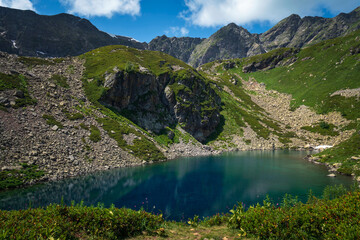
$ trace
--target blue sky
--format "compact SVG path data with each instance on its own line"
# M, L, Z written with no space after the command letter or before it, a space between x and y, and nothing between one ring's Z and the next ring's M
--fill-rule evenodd
M105 0L0 0L0 5L20 9L30 9L44 15L52 15L65 12L89 19L97 28L108 33L132 37L140 41L148 42L155 37L160 35L175 36L208 37L224 25L233 22L246 28L253 33L262 33L270 28L279 21L293 13L303 16L315 16L332 17L342 12L349 12L360 5L358 0L242 0Z

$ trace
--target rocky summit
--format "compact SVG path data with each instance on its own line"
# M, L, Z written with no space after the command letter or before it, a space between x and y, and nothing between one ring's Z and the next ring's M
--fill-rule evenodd
M121 36L112 36L104 32L100 31L86 19L81 18L68 14L61 14L50 16L39 15L32 11L26 10L27 11L0 7L0 50L6 52L26 56L55 57L76 56L102 46L120 44L144 49L145 45L130 38Z

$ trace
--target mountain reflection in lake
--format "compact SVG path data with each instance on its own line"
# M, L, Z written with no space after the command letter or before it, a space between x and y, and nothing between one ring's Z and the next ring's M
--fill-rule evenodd
M312 164L302 158L308 153L296 151L252 151L248 152L229 153L218 156L184 158L163 163L140 167L117 169L53 183L42 184L23 189L0 192L0 209L21 209L28 208L30 203L32 207L45 206L51 203L60 203L61 199L68 205L72 200L78 203L83 200L85 205L96 205L99 201L107 207L114 203L116 207L127 207L135 209L143 208L156 213L162 212L167 219L184 220L195 215L208 216L221 212L227 212L238 202L242 202L248 206L262 201L267 194L276 202L280 202L282 197L286 192L297 196L305 202L310 188L316 195L320 195L326 185L344 184L348 186L352 183L350 177L340 176L333 178L327 177L328 172L325 167Z

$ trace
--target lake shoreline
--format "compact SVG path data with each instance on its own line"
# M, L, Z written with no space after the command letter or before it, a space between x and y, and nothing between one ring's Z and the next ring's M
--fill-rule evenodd
M61 174L51 175L49 172L39 179L35 179L28 182L15 188L12 188L0 190L0 192L15 189L24 188L38 184L50 182L57 182L62 180L75 178L90 175L99 172L105 172L111 170L123 168L130 168L149 165L161 163L175 160L180 158L187 157L198 157L215 156L220 155L226 153L241 152L250 151L276 151L280 150L301 151L311 151L311 154L319 152L317 150L311 147L306 147L308 148L301 147L290 149L286 149L278 148L280 149L270 148L254 148L250 147L245 149L232 148L225 150L213 150L210 146L199 144L194 144L190 142L186 144L183 143L170 145L169 150L166 150L164 154L167 156L167 159L154 162L139 161L127 162L124 164L113 166L108 166L108 168L103 169L103 165L97 166L95 165L88 169L91 171L83 172L74 172L74 175ZM335 170L331 165L324 163L319 162L312 160L312 155L308 155L303 159L316 164L320 164L326 166L328 169L329 173L336 173L341 175L345 175ZM64 165L64 167L61 172L66 173L71 170Z

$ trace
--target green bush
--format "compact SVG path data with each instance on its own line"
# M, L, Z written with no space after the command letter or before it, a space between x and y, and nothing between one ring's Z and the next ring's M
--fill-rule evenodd
M49 79L53 81L58 85L64 88L68 88L70 87L68 83L67 82L67 78L65 76L57 75L59 74L55 74Z
M66 117L70 120L75 120L84 119L84 115L80 113L76 113L70 114L72 113L66 113Z
M14 74L10 75L2 73L0 73L0 91L6 90L9 89L17 89L23 92L24 96L23 98L19 98L15 100L15 104L14 108L17 108L22 107L28 105L33 105L37 103L37 100L32 98L29 93L28 91L26 78L22 75L18 75Z
M285 207L275 207L271 202L265 201L263 205L258 205L250 207L246 212L241 204L231 211L232 215L229 219L229 226L240 230L241 235L261 239L357 239L360 234L360 228L353 226L358 226L360 219L360 191L344 193L343 187L328 187L324 192L326 199L317 199L311 195L311 200L306 204L300 203L295 199L289 195L285 196L282 206L286 202ZM337 196L341 196L333 199L332 198Z
M40 208L15 211L0 211L0 239L122 239L140 234L145 230L150 234L155 234L157 229L159 229L164 220L161 215L153 215L142 210L138 211L123 208L119 209L112 206L108 209L104 208L100 205L96 207L86 207L81 205L69 206L52 204L44 209Z
M41 117L43 117L43 119L47 120L46 123L51 126L54 126L55 125L59 127L60 128L64 128L62 127L64 126L51 115L45 114Z
M90 127L90 137L89 137L91 141L95 142L99 142L101 139L101 133L100 131L96 126L92 125Z
M17 169L0 171L0 190L18 187L23 185L34 179L42 178L41 177L45 174L43 170L38 170L38 166L36 165L32 165L22 164L21 169Z
M134 64L135 63L130 62L126 62L125 67L124 71L125 70L128 74L129 73L135 72L136 68Z

